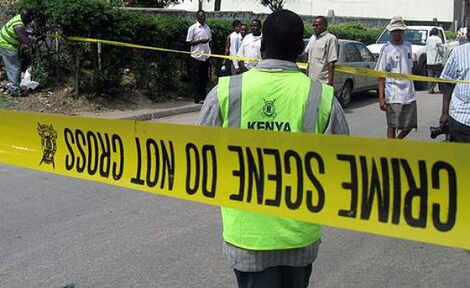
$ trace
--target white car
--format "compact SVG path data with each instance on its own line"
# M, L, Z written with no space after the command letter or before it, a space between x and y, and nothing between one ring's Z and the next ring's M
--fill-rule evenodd
M413 70L413 74L427 76L426 55L426 42L429 36L430 32L433 28L438 28L438 35L441 39L444 44L447 44L447 39L444 31L442 27L432 26L407 26L407 30L405 30L405 40L412 44ZM372 53L377 57L380 53L382 48L390 39L390 32L386 29L378 38L375 44L367 46ZM414 82L417 89L423 90L427 88L427 82Z

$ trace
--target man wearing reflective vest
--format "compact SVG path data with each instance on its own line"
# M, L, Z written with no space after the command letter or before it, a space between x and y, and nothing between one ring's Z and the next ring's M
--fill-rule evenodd
M261 48L263 60L253 69L240 75L220 78L217 86L208 95L204 104L198 121L198 125L295 132L334 134L349 134L349 128L342 109L334 96L332 87L310 79L300 71L295 62L304 49L303 38L304 25L299 15L287 10L280 10L269 15L264 24ZM307 287L312 270L312 264L317 256L321 235L320 226L309 223L228 208L222 208L224 253L235 273L239 287Z
M31 22L31 12L27 10L22 10L20 14L15 16L4 25L0 31L0 50L7 75L9 83L8 84L8 93L14 96L22 96L20 87L21 75L21 64L19 54L19 49L21 44L30 45L32 40L27 33L25 26Z

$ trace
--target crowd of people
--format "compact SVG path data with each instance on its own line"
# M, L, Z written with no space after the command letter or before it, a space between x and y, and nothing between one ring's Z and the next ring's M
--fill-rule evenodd
M416 94L413 81L405 79L389 78L378 78L378 90L379 108L386 113L387 130L386 134L388 138L404 138L414 129L418 128ZM314 17L312 25L314 33L299 56L306 55L308 60L308 67L306 71L309 78L333 86L335 71L335 64L338 60L338 39L332 34L328 32L328 23L326 18L322 16ZM261 46L263 35L263 23L258 19L253 19L251 23L249 34L238 19L233 22L233 32L227 36L226 42L225 55L237 57L230 61L224 59L223 66L224 75L238 75L257 67L259 61L250 61L249 59L263 59ZM406 24L401 16L394 16L387 27L391 35L391 39L382 49L375 68L376 70L411 75L413 67L413 53L411 45L405 38ZM432 77L441 77L447 79L464 80L469 78L465 69L470 66L464 61L459 68L453 67L456 72L450 76L448 71L444 74L444 44L438 35L438 31L435 27L431 31L426 44L426 51L428 75ZM450 113L460 119L454 112L445 113L446 106L453 107L458 104L460 108L450 109L452 111L461 111L458 109L465 109L465 114L470 113L470 109L465 104L467 100L458 101L458 97L451 104L449 90L460 96L470 86L465 84L459 84L454 92L454 85L430 83L429 94L435 94L435 86L439 86L437 92L444 93L443 112L440 122L441 127L447 129L454 118L446 116ZM206 87L203 87L199 84L207 85L207 70L192 69L192 73L195 86L195 103L204 103ZM205 43L206 50L198 49L199 45L192 45L193 41L206 40L207 36L195 36L191 31L195 25L204 25L205 29L211 31L205 22L205 12L200 10L197 14L197 22L189 29L187 42L191 45L191 51L210 51L210 40ZM469 45L462 45L452 55L449 60L458 55L460 50ZM461 138L453 137L449 128L449 140L454 141ZM468 120L461 120L465 126L469 126ZM193 55L194 60L202 56ZM207 57L203 57L203 61L207 61Z

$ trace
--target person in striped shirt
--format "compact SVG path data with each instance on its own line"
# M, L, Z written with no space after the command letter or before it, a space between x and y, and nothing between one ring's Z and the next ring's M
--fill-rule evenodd
M459 142L470 143L470 84L459 83L457 84L447 84L444 90L442 109L440 120L441 127L442 126L448 123L450 132L450 142ZM441 75L442 79L463 80L470 81L470 43L467 43L455 49L450 56ZM470 29L467 32L467 38L470 42Z

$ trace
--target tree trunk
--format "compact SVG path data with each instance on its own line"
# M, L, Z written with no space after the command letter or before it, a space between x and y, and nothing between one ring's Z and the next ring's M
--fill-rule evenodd
M198 0L198 10L203 10L203 0Z
M214 7L214 11L220 11L221 9L221 0L215 0Z

